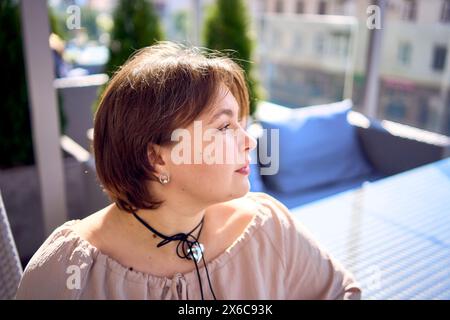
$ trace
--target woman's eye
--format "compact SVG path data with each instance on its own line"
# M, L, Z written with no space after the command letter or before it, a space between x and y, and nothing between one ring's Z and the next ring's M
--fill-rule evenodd
M228 129L229 129L229 128L231 124L227 123L229 124L227 124L223 127L221 129L217 129L220 131L224 131ZM243 119L238 119L238 123L242 125L243 123Z
M218 130L220 131L224 131L228 129L230 125L231 124L228 124L226 125L220 129Z

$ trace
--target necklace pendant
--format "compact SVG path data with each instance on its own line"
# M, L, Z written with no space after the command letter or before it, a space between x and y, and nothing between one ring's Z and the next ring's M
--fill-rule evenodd
M201 259L203 255L204 248L203 244L196 244L192 246L192 250L190 247L187 251L188 257L194 258L196 262L199 262Z

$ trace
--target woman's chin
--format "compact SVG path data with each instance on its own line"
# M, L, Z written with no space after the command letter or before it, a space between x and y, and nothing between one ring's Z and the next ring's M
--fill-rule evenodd
M250 183L247 177L246 179L244 179L240 182L239 187L236 188L236 193L239 193L239 197L245 196L250 190Z

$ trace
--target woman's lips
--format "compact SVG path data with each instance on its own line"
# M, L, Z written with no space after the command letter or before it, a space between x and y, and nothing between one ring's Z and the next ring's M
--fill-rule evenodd
M234 171L241 174L248 175L250 172L250 168L248 163L245 167L239 168L241 169Z

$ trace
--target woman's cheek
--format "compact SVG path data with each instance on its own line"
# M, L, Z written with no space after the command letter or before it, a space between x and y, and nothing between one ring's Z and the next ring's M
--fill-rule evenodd
M214 165L218 164L220 165L226 163L227 151L227 146L228 142L224 134L217 134L212 136L210 140L204 141L203 146L202 155L203 163L210 165Z
M237 155L236 138L233 134L232 130L227 130L227 132L210 131L206 136L204 135L201 142L192 140L190 144L191 148L190 153L190 163L197 165L202 164L212 165L216 164L221 165L231 165L235 166Z

